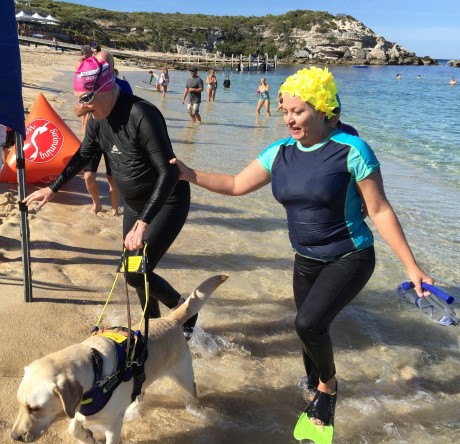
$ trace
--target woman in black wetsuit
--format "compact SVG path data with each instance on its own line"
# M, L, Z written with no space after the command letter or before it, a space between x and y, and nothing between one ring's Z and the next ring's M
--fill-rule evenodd
M80 171L100 149L107 155L118 190L125 200L123 226L124 247L132 251L142 248L144 241L148 244L147 252L149 268L148 278L150 295L148 314L150 318L160 317L157 299L171 309L182 303L180 294L164 279L152 271L181 231L186 220L190 205L190 187L187 181L180 181L177 167L168 162L175 157L168 134L165 120L160 111L152 104L143 99L123 93L114 82L113 70L107 62L91 57L82 63L75 74L74 83L75 94L91 115L88 121L84 139L80 147L51 187L38 190L26 197L23 202L27 205L36 200L40 201L39 208L51 200L60 188ZM144 278L142 274L128 273L128 283L135 288L143 307L145 303ZM196 315L184 324L184 333L187 339L191 336L196 320Z

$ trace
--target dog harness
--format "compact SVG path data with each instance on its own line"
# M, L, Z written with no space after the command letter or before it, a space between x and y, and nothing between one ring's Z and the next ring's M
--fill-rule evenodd
M117 370L111 375L103 378L103 358L100 352L92 347L91 352L91 357L94 373L94 383L91 389L84 393L79 412L85 416L90 416L96 414L107 404L116 388L122 383L134 379L133 391L131 397L132 403L141 392L142 385L145 380L145 372L144 365L148 356L148 349L140 330L130 331L130 349L126 353L125 348L128 341L128 329L124 327L112 327L97 333L112 340L116 349L117 355Z

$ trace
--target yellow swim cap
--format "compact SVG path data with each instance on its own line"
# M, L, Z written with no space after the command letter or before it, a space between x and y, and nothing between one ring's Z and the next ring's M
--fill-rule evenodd
M280 88L282 94L287 92L292 96L298 97L302 100L309 103L315 107L315 110L325 113L328 118L334 117L333 110L339 106L336 96L337 94L337 86L332 74L328 71L328 67L323 69L315 67L305 68L288 77Z

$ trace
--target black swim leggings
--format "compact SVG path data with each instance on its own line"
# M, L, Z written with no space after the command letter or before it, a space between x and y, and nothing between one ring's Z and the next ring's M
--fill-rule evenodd
M374 248L372 247L326 263L308 259L297 254L295 258L293 281L294 297L298 313L295 322L296 331L303 344L303 358L310 388L316 388L319 381L326 382L336 374L332 344L329 334L329 326L338 313L355 298L371 277L375 266L375 255Z
M147 314L149 318L157 318L161 315L157 301L160 301L169 308L173 308L177 305L181 295L164 279L153 271L161 259L170 247L180 232L187 218L190 206L190 184L185 181L179 181L168 200L161 210L150 223L146 234L145 241L148 245L146 251L149 268L148 278L149 286L149 304ZM138 201L130 204L125 201L124 207L123 230L123 240L140 216L144 203ZM145 308L145 289L144 274L128 273L127 278L128 284L136 289L142 308Z

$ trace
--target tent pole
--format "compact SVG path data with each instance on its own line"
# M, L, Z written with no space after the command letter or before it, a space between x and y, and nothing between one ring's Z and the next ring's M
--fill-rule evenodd
M32 285L30 259L30 237L28 221L28 206L22 203L22 201L26 196L26 181L25 162L23 148L23 139L21 134L15 132L16 159L17 163L18 194L19 198L20 220L21 241L22 249L23 272L24 280L24 294L25 302L32 302Z

